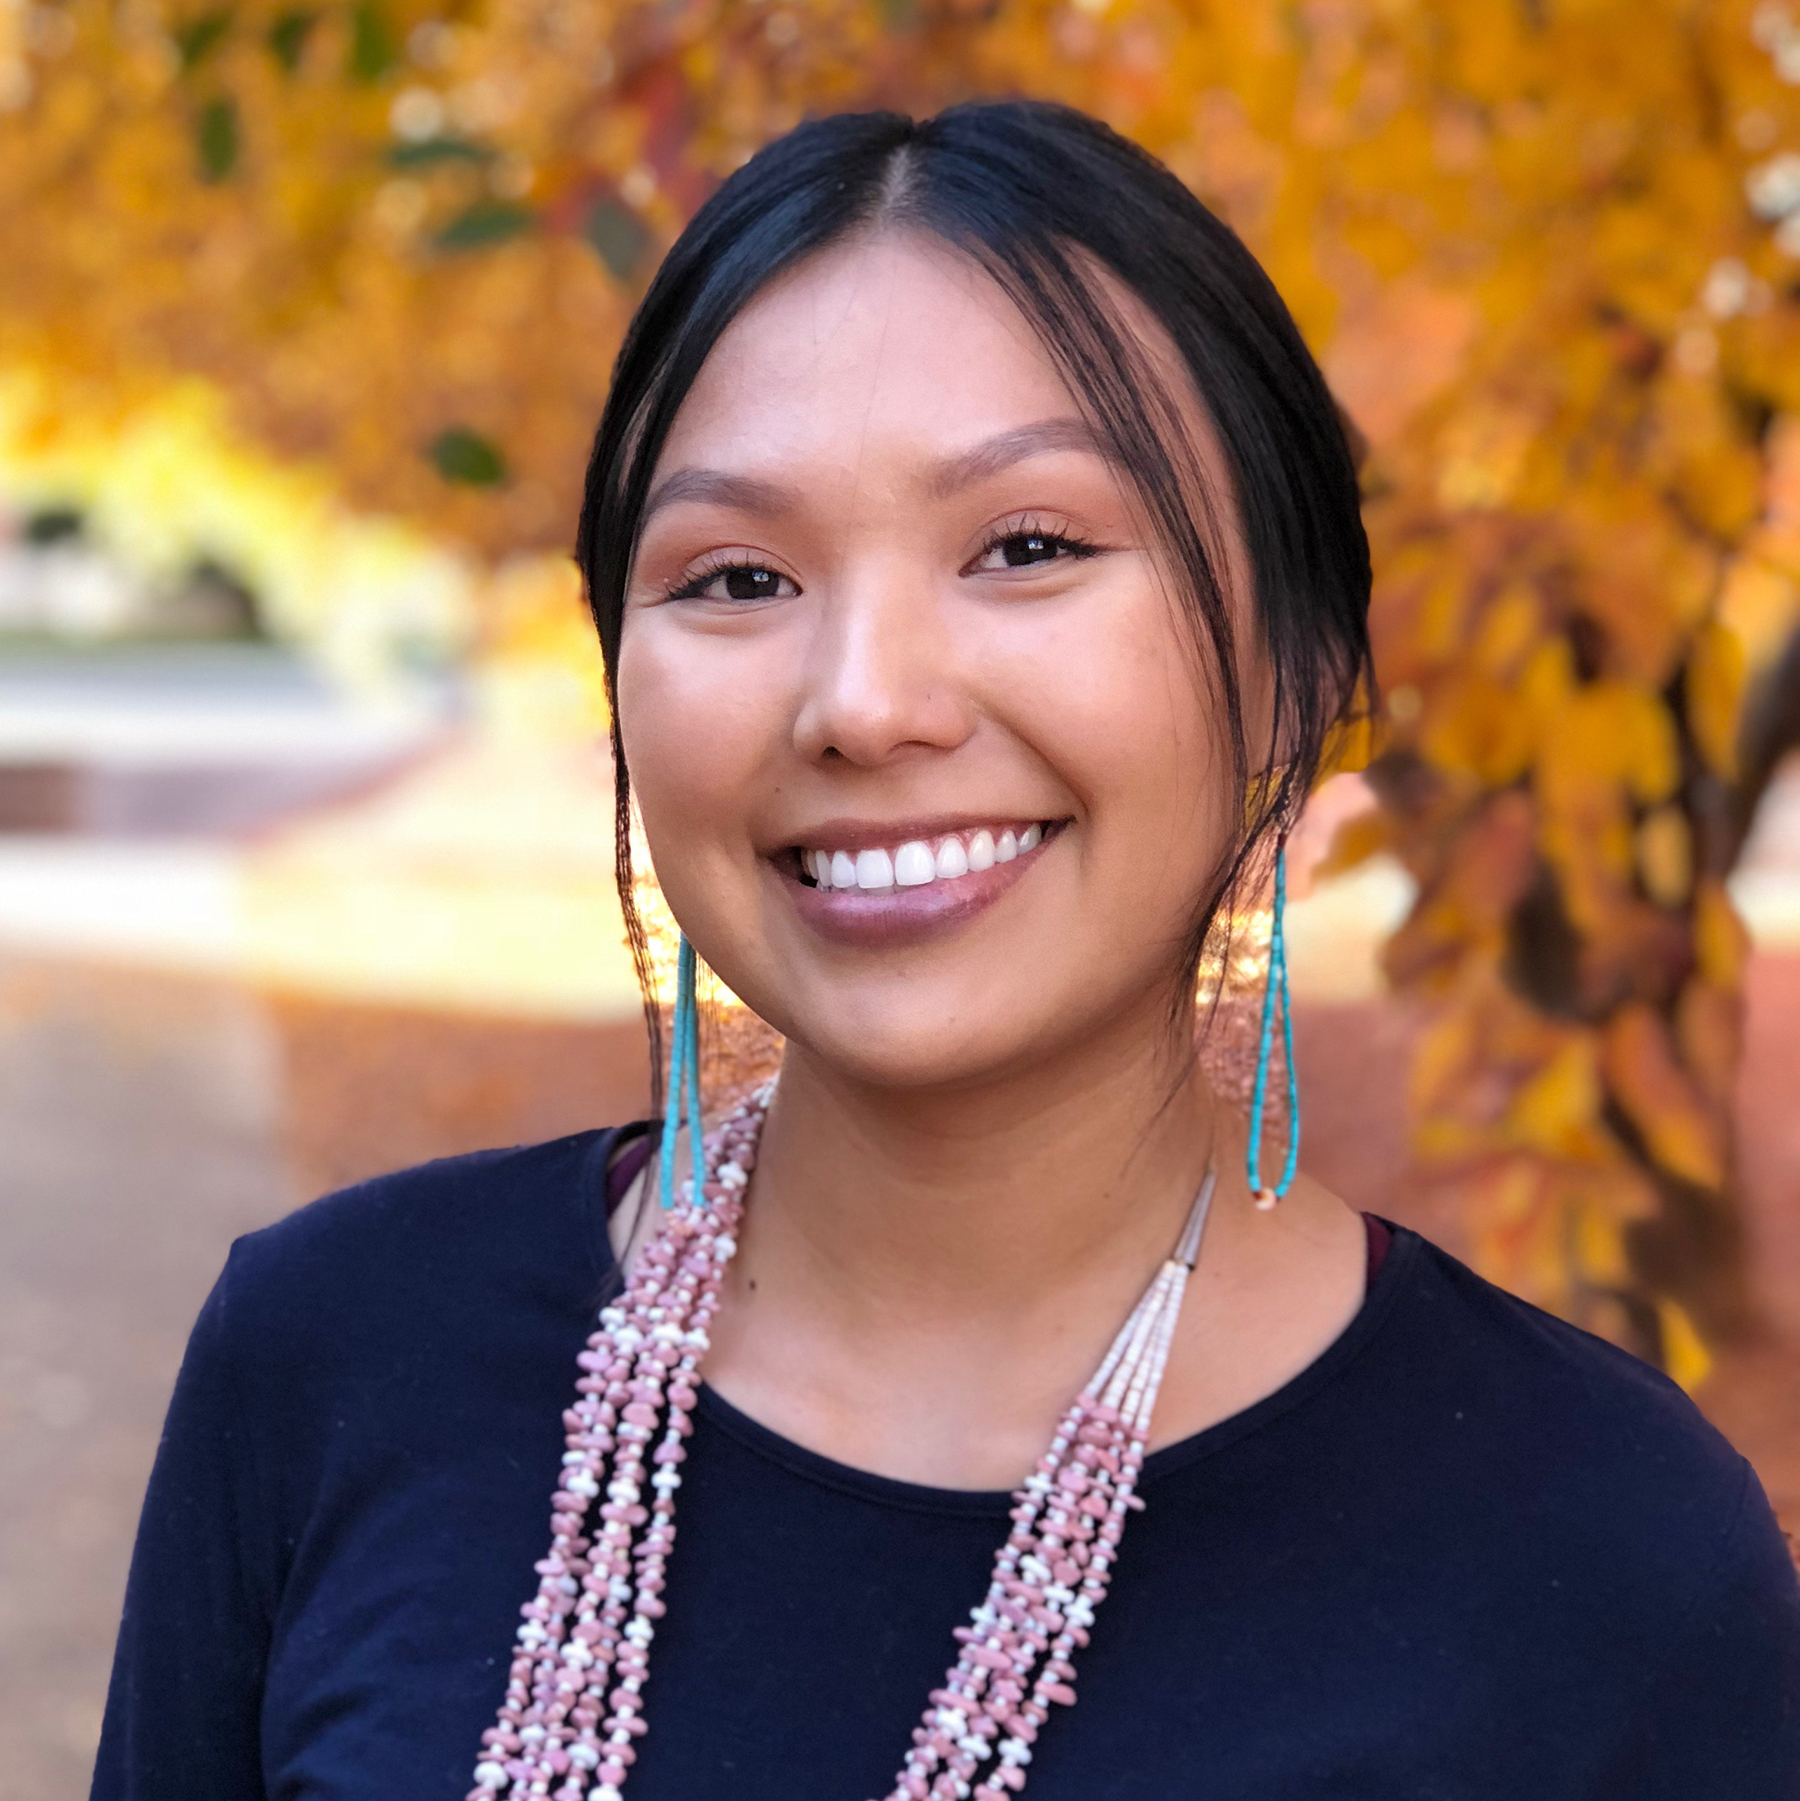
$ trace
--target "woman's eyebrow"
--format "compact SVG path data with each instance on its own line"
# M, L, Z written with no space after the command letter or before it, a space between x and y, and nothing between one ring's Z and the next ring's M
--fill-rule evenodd
M766 517L777 517L791 511L799 501L796 490L759 478L699 467L686 467L673 472L654 488L644 504L639 529L662 507L680 502L711 503Z
M932 465L922 484L929 497L942 500L1031 456L1065 450L1081 450L1104 456L1108 453L1087 421L1073 416L1042 420L1003 431ZM764 517L778 517L793 511L799 503L799 491L767 479L701 467L687 467L674 471L653 489L643 508L640 524L646 524L660 508L682 502L709 503Z
M1000 432L936 464L924 486L932 498L944 499L1029 457L1054 451L1075 450L1090 452L1105 457L1108 453L1092 427L1085 419L1072 416L1046 419Z

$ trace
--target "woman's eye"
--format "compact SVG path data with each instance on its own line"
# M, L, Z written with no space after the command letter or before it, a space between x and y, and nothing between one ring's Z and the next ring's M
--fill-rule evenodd
M739 602L752 602L790 596L799 592L791 579L764 565L744 563L717 567L700 573L673 591L672 599L706 599Z
M1094 554L1092 547L1072 538L1047 532L1031 530L1008 533L992 541L977 561L977 567L988 569L1033 567L1071 558L1080 558Z

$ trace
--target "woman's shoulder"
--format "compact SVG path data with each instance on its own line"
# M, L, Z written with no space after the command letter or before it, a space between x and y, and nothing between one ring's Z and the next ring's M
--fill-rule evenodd
M1449 1378L1493 1418L1541 1429L1560 1420L1586 1437L1598 1430L1608 1445L1685 1446L1708 1460L1729 1448L1680 1385L1638 1356L1491 1281L1428 1239L1401 1227L1399 1241L1411 1240L1415 1275L1409 1287L1406 1330L1432 1342Z
M430 1341L452 1320L478 1334L485 1319L585 1303L611 1273L611 1256L605 1238L605 1181L608 1156L626 1128L590 1129L544 1143L451 1156L371 1178L314 1200L272 1224L235 1240L209 1306L219 1346L254 1360L259 1350L284 1360L299 1344L316 1367L403 1337Z
M1606 1575L1681 1608L1699 1604L1747 1558L1790 1586L1794 1575L1780 1531L1754 1471L1676 1382L1638 1357L1484 1279L1460 1260L1412 1233L1406 1302L1389 1324L1407 1371L1409 1427L1442 1465L1443 1491L1470 1504L1542 1568L1564 1563L1591 1578Z
M356 1262L373 1254L423 1249L418 1240L429 1239L434 1262L452 1247L466 1254L474 1240L491 1239L496 1246L519 1243L528 1227L587 1203L602 1206L605 1164L611 1148L629 1127L592 1128L544 1142L456 1154L374 1176L320 1196L264 1228L242 1236L232 1246L233 1256L258 1275L278 1279L281 1273L322 1263Z
M604 1168L619 1131L586 1131L548 1143L453 1157L386 1174L328 1195L235 1242L189 1338L157 1461L160 1500L209 1495L230 1516L259 1604L271 1609L309 1531L342 1532L366 1505L385 1505L422 1479L470 1481L511 1457L514 1433L552 1432L597 1295L612 1272L604 1228Z

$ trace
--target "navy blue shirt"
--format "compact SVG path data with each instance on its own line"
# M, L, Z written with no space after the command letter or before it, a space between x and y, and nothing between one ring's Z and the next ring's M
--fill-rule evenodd
M1028 1801L1593 1801L1791 1801L1800 1796L1800 1591L1755 1475L1673 1385L1635 1359L1506 1295L1412 1232L1398 1228L1360 1313L1316 1363L1257 1405L1151 1457L1071 1710L1055 1710L1029 1772ZM325 1199L236 1244L191 1338L144 1506L93 1793L101 1801L457 1801L502 1694L519 1606L533 1594L580 1348L615 1270L605 1231L605 1167L616 1133L425 1165ZM885 1792L1006 1530L1007 1495L923 1488L849 1469L786 1441L702 1390L646 1700L649 1728L627 1801L859 1801Z

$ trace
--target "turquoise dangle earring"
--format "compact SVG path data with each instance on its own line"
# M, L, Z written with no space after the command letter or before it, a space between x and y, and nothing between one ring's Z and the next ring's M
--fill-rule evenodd
M1290 1188L1296 1171L1300 1130L1300 1108L1293 1052L1290 1002L1284 931L1286 891L1285 832L1277 840L1274 894L1268 973L1261 1019L1260 1040L1252 1096L1247 1155L1248 1184L1257 1210L1270 1211ZM1260 1159L1277 998L1280 1006L1287 1089L1288 1139L1283 1171L1271 1190L1263 1188Z
M701 1163L702 1117L700 1103L696 954L683 933L679 940L676 993L671 1026L671 1047L659 1166L659 1200L665 1210L675 1204L675 1162L679 1133L684 1122L689 1132L690 1167L697 1173Z

